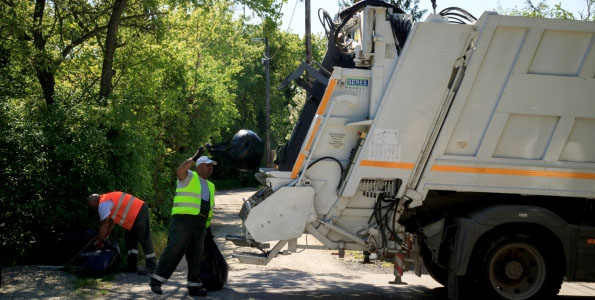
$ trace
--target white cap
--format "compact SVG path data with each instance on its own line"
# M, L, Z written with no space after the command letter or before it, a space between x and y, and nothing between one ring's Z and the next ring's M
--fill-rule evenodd
M201 164L208 164L217 165L217 162L213 160L212 160L206 156L202 156L198 158L195 165L198 166Z

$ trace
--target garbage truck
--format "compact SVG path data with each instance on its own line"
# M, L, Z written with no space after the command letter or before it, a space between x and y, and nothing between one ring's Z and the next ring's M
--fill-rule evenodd
M276 168L263 168L256 175L263 187L245 201L240 213L246 236L229 236L236 245L254 247L233 253L242 263L266 264L279 253L314 248L362 251L373 258L394 260L397 277L402 275L405 255L412 257L415 275L421 275L422 265L436 281L447 287L449 300L475 295L497 299L544 299L557 294L563 281L595 281L595 22L506 16L487 11L477 19L462 8L448 8L417 22L398 8L380 1L361 1L332 17L319 11L328 39L328 49L322 63L303 63L284 83L292 80L307 90L309 95L287 144L277 152ZM316 238L323 246L299 245L297 239L305 233Z

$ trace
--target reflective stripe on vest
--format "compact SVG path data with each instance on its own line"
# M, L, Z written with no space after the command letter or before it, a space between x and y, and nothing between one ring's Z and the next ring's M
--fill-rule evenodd
M176 191L175 196L187 196L201 199L201 195L199 192L199 194L191 192L177 192Z
M138 214L141 208L144 203L142 200L135 197L129 194L117 191L113 192L100 195L100 203L107 201L112 201L113 205L109 217L117 224L121 226L125 229L129 230L131 229Z
M126 207L118 223L119 225L123 225L131 207L134 201L132 201L136 198L133 196L131 196L131 197L127 203ZM119 202L118 206L123 202L122 200L124 197L124 192L123 195ZM112 215L112 219L116 222L116 215Z
M197 204L188 202L178 202L173 204L173 207L191 207L198 208L200 211L201 206Z

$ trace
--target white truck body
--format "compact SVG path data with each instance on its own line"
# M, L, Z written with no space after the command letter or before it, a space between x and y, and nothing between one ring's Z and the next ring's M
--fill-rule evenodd
M358 16L360 39L352 48L356 68L334 67L326 88L291 170L261 170L270 195L250 204L244 222L248 239L255 244L281 240L268 256L260 257L237 254L241 262L266 263L286 244L295 252L297 238L305 233L313 235L328 249L368 251L386 259L410 249L419 257L419 242L430 251L424 263L436 265L447 277L450 299L458 298L463 285L457 281L472 272L467 268L482 239L511 224L537 226L559 238L567 279L595 280L595 272L584 271L578 264L595 266L595 137L595 22L524 18L485 13L473 24L450 24L434 14L428 21L414 24L400 53L396 50L386 7L365 7ZM529 299L541 296L543 281L539 285L523 283L517 287L494 293L505 299ZM572 222L562 211L575 205L592 209ZM454 242L446 242L449 233L445 224L455 224ZM456 203L477 208L461 214ZM405 241L408 233L414 234L413 250ZM439 247L451 247L452 255L447 255ZM431 193L457 195L442 198ZM539 207L540 198L551 206ZM540 248L528 242L527 250ZM479 201L493 199L484 205ZM497 199L509 199L500 204Z

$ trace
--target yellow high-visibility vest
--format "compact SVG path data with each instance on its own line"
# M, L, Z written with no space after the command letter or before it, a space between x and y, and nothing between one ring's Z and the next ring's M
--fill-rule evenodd
M200 214L201 202L201 186L198 174L192 170L192 177L188 185L182 188L177 187L176 190L172 210L172 215L179 214L183 214L196 215ZM210 227L213 211L214 203L215 185L211 182L207 180L207 184L209 189L210 201L210 209L207 217L206 228Z

